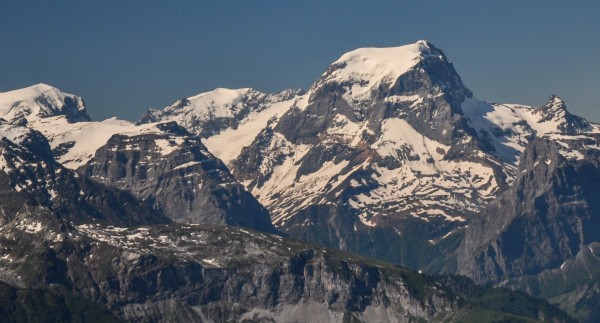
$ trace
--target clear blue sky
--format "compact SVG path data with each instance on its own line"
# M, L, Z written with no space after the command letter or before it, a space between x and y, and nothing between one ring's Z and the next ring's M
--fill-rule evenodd
M162 108L178 99L219 87L251 87L264 91L275 91L287 88L308 88L330 63L349 50L371 46L397 46L425 38L445 51L466 83L478 98L496 102L542 105L550 94L558 94L566 100L570 110L595 121L600 120L600 1L509 0L485 1L375 1L293 1L277 0L199 1L59 1L19 1L0 2L0 92L44 82L85 98L91 117L100 120L114 115L136 121L148 107Z

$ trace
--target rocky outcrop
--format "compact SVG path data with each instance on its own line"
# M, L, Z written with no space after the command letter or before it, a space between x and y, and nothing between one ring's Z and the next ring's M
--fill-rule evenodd
M259 230L274 232L267 210L233 178L224 164L210 153L197 137L193 136L175 123L171 122L157 125L164 133L132 134L118 134L111 137L106 144L97 150L94 157L78 170L84 175L99 182L131 193L174 221L184 223L223 224L247 227Z
M571 114L567 109L565 102L559 97L555 95L550 96L550 97L545 105L538 108L534 111L534 115L539 115L540 117L538 123L557 123L557 129L562 133L573 135L574 134L583 133L591 130L592 126L588 121L578 116Z
M169 219L156 212L148 205L139 201L132 194L102 185L69 170L55 162L48 142L41 134L25 127L10 125L0 121L0 133L3 137L0 141L0 179L8 189L25 199L29 204L42 206L57 214L66 221L71 221L75 223L93 223L97 222L110 223L117 225L136 225L152 223L169 223Z
M600 152L596 149L600 136L589 134L585 136L571 137L561 134L558 142L545 137L533 140L524 153L519 171L519 175L511 189L505 192L484 211L481 218L470 223L459 252L458 263L458 272L468 276L480 283L499 283L524 275L533 275L552 268L558 268L569 259L575 257L582 248L587 248L590 243L600 241L600 220L598 216L600 208L597 197L600 192L598 184L600 180Z

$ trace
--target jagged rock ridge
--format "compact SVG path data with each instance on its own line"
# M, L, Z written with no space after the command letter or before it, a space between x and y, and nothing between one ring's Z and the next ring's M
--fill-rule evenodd
M135 225L151 223L169 223L169 219L154 211L147 205L138 201L134 196L127 192L113 189L81 176L55 162L48 143L44 137L38 132L22 126L11 125L0 121L0 180L7 189L34 206L39 205L47 208L61 217L65 221L76 223L110 223L116 225Z

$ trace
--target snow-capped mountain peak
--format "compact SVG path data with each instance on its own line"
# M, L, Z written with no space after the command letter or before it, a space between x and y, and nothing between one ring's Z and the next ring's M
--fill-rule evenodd
M545 105L538 108L534 111L534 114L538 114L542 118L537 122L542 122L557 119L564 119L567 115L567 110L566 105L563 99L556 95L551 95Z
M206 116L212 114L216 116L230 116L232 111L242 101L243 96L254 90L247 88L235 89L217 88L214 90L198 94L178 101L174 104L166 108L164 112L172 113L176 113L180 110L184 110L183 113L192 113L200 117ZM261 92L255 91L257 95Z
M572 134L585 132L591 130L591 124L582 118L571 114L567 109L567 107L563 99L556 95L551 95L546 104L534 110L533 114L539 118L537 122L541 124L545 123L550 124L556 127L557 132L562 132Z
M421 73L425 72L419 64L423 65L423 61L433 61L444 64L450 64L443 53L429 42L422 40L415 43L403 46L382 48L360 48L349 52L343 55L331 65L313 87L313 92L318 92L320 88L326 88L337 85L342 87L347 100L361 101L369 98L371 92L378 89L389 90L396 84L401 76L412 70L417 70Z
M0 116L9 122L22 124L43 118L61 115L65 115L69 121L73 122L82 121L89 121L90 119L86 111L85 105L81 97L66 93L54 87L43 83L40 83L26 88L0 93Z
M240 101L243 95L244 94L252 90L251 88L229 89L227 88L216 88L216 89L187 98L190 101L198 101L202 100L209 103L217 105L222 104L234 104Z

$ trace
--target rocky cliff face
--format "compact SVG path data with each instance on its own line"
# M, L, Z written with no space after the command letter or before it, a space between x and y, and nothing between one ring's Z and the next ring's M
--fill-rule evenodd
M518 276L538 274L546 269L558 268L567 260L576 256L583 247L600 240L600 220L597 215L600 208L596 196L600 193L598 185L600 181L600 153L598 144L599 134L593 134L573 136L556 134L534 140L527 148L522 159L519 174L513 186L490 205L480 218L469 225L460 252L458 271L482 283L498 283Z
M184 223L224 224L247 227L265 231L274 231L268 212L262 205L235 180L221 161L209 153L198 137L192 135L175 123L156 124L162 132L142 134L117 134L111 137L79 171L85 176L102 183L131 193L174 221Z
M63 167L54 161L49 144L41 134L26 127L11 125L0 121L0 135L4 138L0 139L0 176L1 180L7 188L23 198L31 205L39 205L47 208L67 221L78 223L103 222L118 225L131 225L151 223L166 223L170 222L167 218L159 214L146 204L140 202L130 193L113 189L83 177Z

